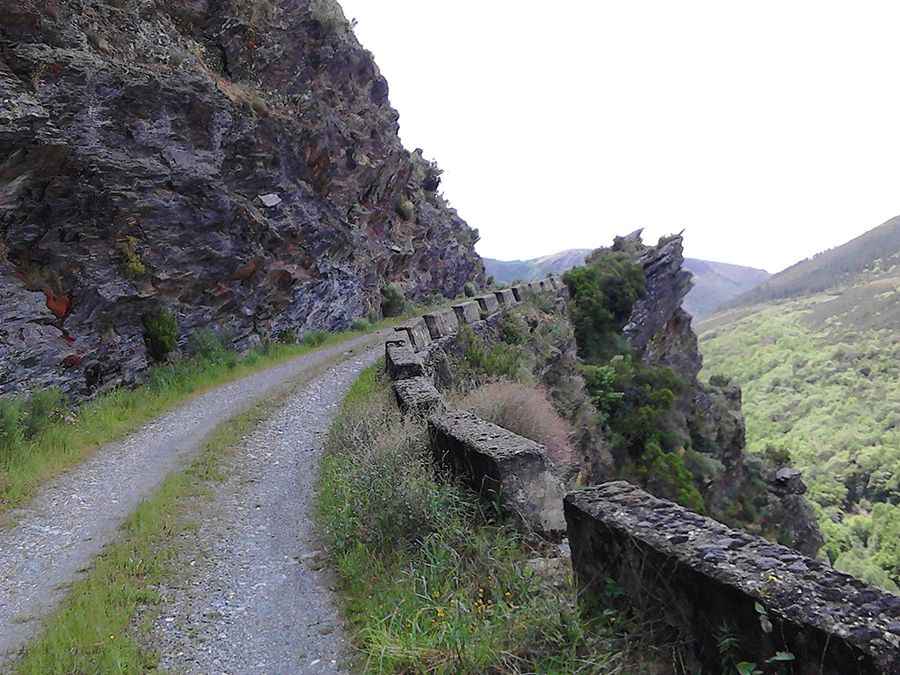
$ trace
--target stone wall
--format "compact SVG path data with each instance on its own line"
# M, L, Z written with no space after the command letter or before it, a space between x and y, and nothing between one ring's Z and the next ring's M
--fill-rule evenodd
M543 446L481 419L469 412L451 411L435 385L441 376L441 364L447 362L443 348L458 334L460 325L470 325L477 331L495 321L501 312L521 303L510 289L453 306L451 310L436 312L397 328L397 337L386 342L386 370L393 381L393 388L400 410L406 414L414 414L427 418L435 459L465 481L489 502L498 502L526 528L550 536L559 536L566 530L561 508L566 487ZM548 285L548 293L557 287Z
M528 529L555 538L567 530L580 598L587 613L607 602L608 579L614 579L624 590L630 606L661 618L662 631L684 642L690 667L697 672L723 672L719 642L724 630L739 639L733 660L756 663L761 672L779 672L776 654L792 655L789 672L799 674L900 673L900 599L833 570L827 564L699 515L622 481L565 494L564 482L542 446L466 412L449 410L437 387L447 363L446 351L463 323L482 333L507 310L534 293L565 292L559 279L547 280L520 285L494 295L496 309L483 320L488 303L466 302L403 327L386 345L386 364L401 411L427 418L434 457L488 500L498 501Z
M599 604L611 577L623 588L632 605L663 619L671 629L692 639L695 664L705 672L722 672L719 636L725 631L739 638L736 661L756 662L761 669L780 651L793 655L790 672L806 674L900 673L900 597L885 593L788 548L726 526L619 481L570 493L565 499L565 511L575 573L587 611Z

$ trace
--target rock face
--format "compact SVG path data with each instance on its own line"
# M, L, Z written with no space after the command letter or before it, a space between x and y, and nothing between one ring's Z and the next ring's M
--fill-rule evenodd
M419 152L407 153L398 139L398 116L388 102L388 85L333 0L108 0L0 0L0 395L54 384L79 397L134 379L148 365L141 318L164 306L177 317L181 338L199 327L216 326L240 349L285 330L333 329L347 326L354 318L380 312L380 287L395 281L413 298L436 291L454 297L469 279L480 280L484 271L473 247L478 237L439 196L440 171Z
M664 238L655 246L645 246L638 231L615 240L613 249L631 254L643 267L646 280L646 293L635 305L623 333L635 355L647 364L670 367L685 385L676 400L669 424L682 438L690 439L691 447L701 455L702 466L692 467L710 514L731 524L749 527L813 557L823 542L812 508L802 496L806 489L798 475L789 488L774 479L774 470L759 459L745 456L745 422L741 413L741 388L728 384L704 385L698 379L703 363L691 316L681 307L692 286L690 273L684 270L683 238L680 234Z

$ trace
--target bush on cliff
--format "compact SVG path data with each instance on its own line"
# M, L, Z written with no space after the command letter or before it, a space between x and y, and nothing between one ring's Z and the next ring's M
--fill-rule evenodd
M173 351L177 343L178 328L175 316L168 310L164 308L145 314L142 318L144 329L144 340L148 353L154 361L161 362Z
M504 343L489 344L486 340L474 332L470 326L464 325L460 327L457 339L457 345L462 354L462 361L459 365L460 376L463 381L480 382L499 377L510 379L517 379L522 372L524 361L524 353L520 347Z
M580 357L588 362L604 361L624 351L624 343L620 333L632 310L634 303L645 293L645 280L642 267L636 263L624 252L601 252L589 265L572 269L564 275L563 280L570 292L570 315L574 328Z
M406 298L401 288L395 284L389 284L381 289L382 301L382 313L385 318L396 317L402 315L406 307Z
M465 297L470 298L474 298L478 293L476 285L472 282L467 282L464 286L464 293Z

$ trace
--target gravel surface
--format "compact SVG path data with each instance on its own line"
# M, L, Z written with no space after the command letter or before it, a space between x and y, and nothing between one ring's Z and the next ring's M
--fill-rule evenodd
M312 369L342 358L344 353L383 342L383 334L358 337L337 346L317 351L198 396L175 410L148 424L124 441L100 448L92 457L43 488L28 505L9 513L12 526L0 530L0 669L40 629L40 619L50 613L104 545L114 538L118 527L144 498L152 494L168 473L185 465L199 450L205 437L218 425L243 411L252 403Z
M212 498L200 498L190 518L198 527L182 534L176 568L181 570L177 582L161 590L164 604L152 630L151 645L161 656L161 669L187 673L337 673L349 669L349 654L337 610L332 601L328 571L324 570L324 555L316 539L313 526L314 486L326 434L348 388L363 368L374 362L381 352L375 349L341 364L295 392L281 410L242 441L239 451L223 466L227 479L213 488Z

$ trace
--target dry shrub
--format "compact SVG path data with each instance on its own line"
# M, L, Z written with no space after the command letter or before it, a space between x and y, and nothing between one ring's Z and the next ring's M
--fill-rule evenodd
M571 425L556 413L545 389L531 385L508 381L496 381L485 385L467 394L458 401L460 407L471 410L484 419L545 446L551 459L560 464L571 465L577 460L570 440L574 432Z

